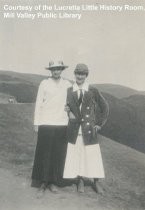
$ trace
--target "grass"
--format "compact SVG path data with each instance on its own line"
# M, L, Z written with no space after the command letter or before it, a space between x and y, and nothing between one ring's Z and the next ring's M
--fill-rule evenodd
M100 200L101 206L103 207L111 205L119 207L116 209L136 209L141 210L145 209L145 200L144 202L145 190L144 188L145 184L145 154L139 152L126 146L120 144L102 136L99 136L99 139L103 158L106 177L105 180L101 180L101 184L104 189L104 196ZM10 170L12 172L16 175L30 179L34 156L34 153L36 145L36 135L33 130L33 120L34 104L6 104L8 105L0 104L0 119L1 117L0 126L0 152L1 168ZM86 199L90 199L91 197L91 202L93 202L93 195L88 193Z

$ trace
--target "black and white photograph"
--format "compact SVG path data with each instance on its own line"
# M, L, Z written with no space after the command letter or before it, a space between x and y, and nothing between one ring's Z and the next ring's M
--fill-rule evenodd
M0 115L0 210L145 210L145 57L145 0L18 0L0 0Z

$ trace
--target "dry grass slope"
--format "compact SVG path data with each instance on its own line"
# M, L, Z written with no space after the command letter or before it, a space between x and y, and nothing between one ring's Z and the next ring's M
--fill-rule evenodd
M43 205L41 202L41 207L48 206L52 209L73 209L79 209L110 210L145 210L145 202L144 198L145 194L145 155L130 148L122 145L102 136L99 136L106 175L106 179L101 181L101 184L104 189L104 195L99 197L99 201L96 200L96 194L92 191L90 187L87 187L88 191L84 195L80 196L71 192L71 187L64 188L61 193L55 196L49 195L48 200L43 199ZM26 179L29 183L33 161L36 142L36 136L33 130L32 124L34 105L32 104L10 104L6 105L0 104L0 134L1 132L0 141L0 151L1 169L12 172L12 173L19 184L22 183L18 180L18 176L22 180ZM37 209L37 202L34 198L29 200L28 196L32 196L29 185L27 185L25 189L24 197L22 201L20 189L15 189L18 198L20 198L19 207L25 200L25 205L29 205L27 204L28 199L30 205L34 204L32 209ZM15 181L13 185L9 185L9 194L11 194L11 200L7 200L7 205L11 205L11 203L14 198L14 190L10 188L15 186ZM3 180L2 183L12 181L8 174ZM1 188L0 196L4 192Z

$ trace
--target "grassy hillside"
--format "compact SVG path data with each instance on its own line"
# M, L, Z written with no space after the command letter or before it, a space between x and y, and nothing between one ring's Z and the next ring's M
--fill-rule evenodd
M145 112L143 112L143 109L144 105L140 106L135 106L132 104L128 103L128 101L122 99L118 99L108 94L104 94L104 95L107 100L109 104L110 112L109 117L107 123L102 131L102 134L116 141L129 146L137 150L145 153Z
M0 156L1 161L5 160L7 164L8 163L12 163L11 164L15 163L19 165L19 163L21 164L26 161L30 162L30 157L27 159L30 154L31 157L32 149L31 147L34 142L32 142L33 138L33 129L32 125L33 115L33 105L31 104L11 104L3 105L5 104L0 104L0 134L1 132L0 139Z
M104 164L106 175L106 179L101 181L101 184L104 189L104 195L100 199L100 204L102 207L102 209L109 209L106 207L113 206L119 210L126 209L130 210L134 209L143 210L145 207L145 200L144 202L145 190L144 188L145 184L145 154L140 153L128 147L124 146L109 139L101 136L99 136L99 140L101 147ZM36 135L33 131L33 124L32 126L34 108L33 104L12 104L4 105L0 104L0 119L1 117L0 126L0 152L1 168L6 169L11 171L18 176L30 178L34 156L34 154L36 143ZM91 188L87 190L89 191L85 195L85 200L89 199L91 209L95 204L95 194L92 194ZM71 194L71 190L69 190L70 196Z
M35 102L37 93L37 89L38 89L37 87L31 84L24 83L20 82L4 82L0 83L0 92L6 94L10 95L14 97L18 103L31 103Z
M15 72L7 71L0 71L0 84L1 82L1 81L7 83L15 83L19 82L19 83L32 85L38 88L38 86L43 79L46 78L45 76L32 74L28 74ZM93 85L97 86L100 91L108 93L118 98L123 98L128 97L135 94L144 95L145 95L145 91L138 91L131 88L115 84L95 84Z
M118 85L106 84L98 85L94 84L102 91L104 91L104 95L109 103L110 108L110 112L109 119L106 125L102 131L102 134L116 141L129 146L135 149L145 153L145 96L140 94L140 92L129 88ZM37 92L40 81L45 78L44 76L29 74L22 74L15 72L0 71L0 94L11 95L15 97L18 103L34 103L36 99ZM127 96L127 98L121 98ZM138 95L131 95L136 94Z
M137 95L132 95L126 98L124 98L124 101L128 102L130 105L141 108L144 108L145 111L145 95L139 95L135 94Z
M42 82L40 81L46 77L39 75L28 74L24 74L15 72L4 71L0 71L0 92L6 94L13 96L16 98L17 102L22 103L31 103L35 102L36 97L39 83Z
M4 71L0 70L0 74L2 79L0 79L0 81L17 81L15 80L20 81L26 83L30 83L34 85L38 85L39 84L41 80L45 78L45 76L32 74L22 73L15 72L9 71Z
M128 97L135 94L144 95L145 95L145 91L138 91L134 89L120 85L114 84L94 84L100 91L105 92L112 95L117 98L121 98L119 99L123 98Z

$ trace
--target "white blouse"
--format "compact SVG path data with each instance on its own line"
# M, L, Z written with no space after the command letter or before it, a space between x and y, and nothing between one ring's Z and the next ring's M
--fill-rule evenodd
M35 109L34 120L34 125L67 125L68 121L67 112L64 111L65 105L66 105L67 89L68 88L71 86L71 83L67 80L61 78L59 81L55 82L52 78L48 78L48 79L42 81L39 87L38 93L37 96Z
M80 88L82 91L84 96L85 90L87 92L89 88L89 86L87 82L86 82L82 85L81 89L77 84L78 83L74 83L73 86L73 91L77 91L78 98L79 100L80 94ZM81 134L82 136L82 130L81 126L80 126L78 134L80 135ZM82 104L81 104L80 109L81 111L81 108Z

